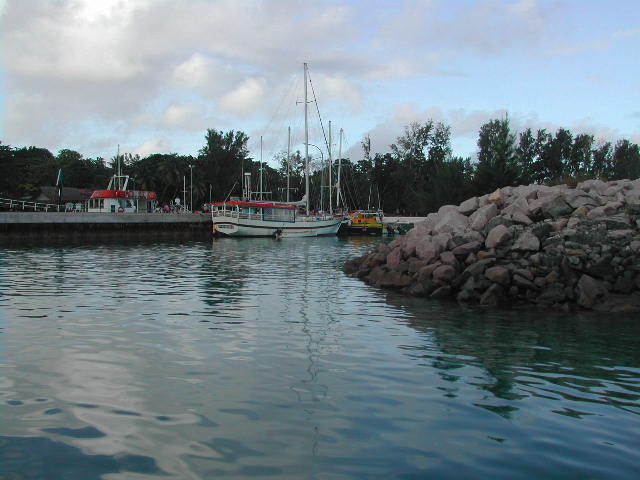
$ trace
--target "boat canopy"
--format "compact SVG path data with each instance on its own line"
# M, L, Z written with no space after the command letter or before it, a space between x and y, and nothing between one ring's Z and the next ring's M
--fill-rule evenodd
M95 190L91 196L91 199L102 198L117 198L140 199L144 199L153 200L157 199L156 192L149 191L129 190L118 190L109 189L105 190Z
M242 207L265 208L282 209L295 210L297 206L278 203L255 202L233 201L227 201L225 202L215 202L210 205L215 206L235 206Z

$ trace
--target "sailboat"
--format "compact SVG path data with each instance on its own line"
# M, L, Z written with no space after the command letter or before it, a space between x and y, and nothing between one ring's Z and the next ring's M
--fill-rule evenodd
M309 201L309 145L308 138L308 66L304 62L304 102L305 124L305 194L301 202L276 202L260 200L251 200L251 187L250 174L246 173L243 180L244 184L245 199L211 203L211 211L214 235L246 237L300 237L329 236L336 235L342 222L342 218L333 216L331 212L327 215L311 215ZM299 209L303 204L305 208L303 212Z

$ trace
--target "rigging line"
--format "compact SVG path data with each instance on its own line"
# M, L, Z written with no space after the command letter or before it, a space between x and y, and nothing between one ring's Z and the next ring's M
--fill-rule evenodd
M274 112L266 126L263 130L261 135L266 135L271 127L283 106L286 98L288 97L295 86L294 79L290 81L289 87L283 90L282 96L280 100L279 104L277 108Z
M322 132L325 144L325 145L328 149L328 143L327 138L322 120L320 113L317 99L311 78L310 74L307 70L307 74L309 78L309 81L313 95L314 99L314 101L319 119Z

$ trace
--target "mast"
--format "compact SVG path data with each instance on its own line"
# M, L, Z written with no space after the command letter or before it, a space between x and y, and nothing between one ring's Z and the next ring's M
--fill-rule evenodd
M341 160L342 154L341 156L342 142L343 130L341 127L339 134L339 153L338 172L337 177L336 200L336 207L338 208L340 204L340 200L341 192L340 188L341 182Z
M117 189L120 190L121 188L121 168L119 150L119 143L117 146L117 176L118 174Z
M307 80L307 63L304 63L304 98L305 142L305 187L306 209L307 215L309 215L309 169L308 138L308 103Z
M329 139L328 152L328 158L329 170L328 174L329 190L328 188L329 196L329 211L330 215L333 215L332 202L332 195L331 197L332 189L332 145L331 124L331 120L328 123L328 135Z
M287 174L287 184L286 197L286 201L289 202L290 176L290 156L291 134L291 128L289 125L288 130L288 137L287 158L287 164L286 162L287 168L286 167Z
M260 200L263 200L263 178L262 174L263 168L263 160L262 156L263 152L263 144L262 135L260 138L260 159L259 178L259 182Z

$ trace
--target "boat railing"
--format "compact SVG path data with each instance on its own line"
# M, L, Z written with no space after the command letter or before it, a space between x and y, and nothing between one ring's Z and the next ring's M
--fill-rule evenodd
M212 212L212 217L227 217L243 219L260 220L264 219L261 213L250 213L238 212L237 210L227 209L219 209Z

